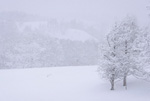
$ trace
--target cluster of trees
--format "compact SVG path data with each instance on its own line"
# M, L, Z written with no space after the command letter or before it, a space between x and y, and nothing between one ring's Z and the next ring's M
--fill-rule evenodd
M149 52L150 46L150 35L147 29L149 28L140 28L137 23L136 19L133 17L126 17L122 22L115 24L115 25L111 31L107 36L107 44L103 45L100 50L101 50L100 53L101 55L99 59L100 66L99 67L99 72L103 78L107 79L110 82L111 86L111 90L114 90L114 86L116 81L121 80L123 81L123 86L127 87L127 77L130 75L132 75L138 78L147 79L150 77L150 73L145 69L148 69L150 61L150 50Z
M20 19L23 17L14 16L13 15L8 13L9 15L7 20L7 14L2 14L6 16L4 17L0 16L0 68L23 68L42 67L63 66L67 66L88 65L93 65L97 64L98 44L98 43L93 40L81 41L72 41L68 39L59 39L55 37L52 37L56 34L59 33L63 34L69 27L71 25L75 30L75 26L80 26L76 24L78 23L68 24L70 25L66 24L66 28L64 25L59 24L56 20L48 21L48 23L44 25L41 24L40 26L35 28L36 29L32 29L32 26L24 26L24 28L20 27L20 26L29 21L31 24L35 24L34 21L26 19L25 17L23 21ZM80 29L76 27L76 29L78 29L79 30ZM14 19L19 19L17 20Z

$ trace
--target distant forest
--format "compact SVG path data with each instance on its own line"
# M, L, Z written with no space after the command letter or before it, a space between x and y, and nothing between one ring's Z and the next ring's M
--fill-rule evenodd
M45 19L41 17L30 15L30 16L24 13L16 12L4 12L0 13L0 68L23 68L42 67L63 66L70 66L75 65L73 66L84 65L95 65L97 64L98 54L98 42L96 38L96 36L99 32L93 27L77 21L75 20L70 21L66 22L58 21L55 19ZM71 38L67 36L72 36L72 38Z

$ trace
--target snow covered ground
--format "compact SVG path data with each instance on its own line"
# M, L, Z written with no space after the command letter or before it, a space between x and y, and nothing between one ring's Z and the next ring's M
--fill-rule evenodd
M0 70L0 101L149 101L150 89L150 82L147 82L130 77L128 79L128 89L126 90L123 88L121 82L118 82L115 87L115 91L109 91L110 87L109 83L103 80L102 81L97 72L97 66L80 66L76 67L66 67L44 68L22 69Z

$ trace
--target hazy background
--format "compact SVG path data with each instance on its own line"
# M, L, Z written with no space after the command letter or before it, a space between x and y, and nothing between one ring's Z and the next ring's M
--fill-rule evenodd
M149 4L148 0L1 0L0 3L0 11L21 11L32 14L35 14L48 17L62 19L78 19L85 20L90 22L99 24L102 23L106 24L107 23L113 22L121 18L126 16L127 14L136 16L139 19L140 23L147 23L148 16L148 11L146 7L147 6L149 5L148 2Z
M98 57L98 44L106 41L105 37L109 32L112 28L115 23L120 21L128 15L136 18L140 27L149 25L149 17L150 11L148 6L150 5L150 1L146 0L0 0L0 68L20 68L45 67L62 66L93 65L97 65Z

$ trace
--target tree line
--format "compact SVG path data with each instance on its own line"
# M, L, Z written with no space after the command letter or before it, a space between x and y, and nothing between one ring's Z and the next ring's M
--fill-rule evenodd
M0 17L0 69L11 68L24 68L43 67L64 66L68 66L89 65L97 65L98 43L93 40L79 41L67 39L59 39L51 36L56 33L56 31L62 34L65 32L61 29L64 29L59 27L61 26L57 23L55 21L45 25L41 25L37 28L33 30L30 26L26 26L23 30L18 24L18 23L23 24L27 22L18 22L14 20L1 19ZM74 27L75 31L80 29ZM66 30L70 28L71 27L67 27Z

